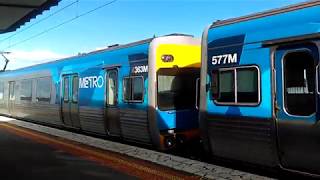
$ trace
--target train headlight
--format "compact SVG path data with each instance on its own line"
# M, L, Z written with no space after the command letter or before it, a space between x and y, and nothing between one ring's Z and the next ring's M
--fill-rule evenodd
M162 55L161 60L164 62L173 62L174 60L174 59L173 55Z
M174 146L175 144L175 140L174 136L167 136L165 139L165 144L167 148L170 148Z

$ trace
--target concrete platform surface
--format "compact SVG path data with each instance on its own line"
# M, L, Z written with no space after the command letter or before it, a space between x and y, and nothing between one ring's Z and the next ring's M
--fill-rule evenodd
M137 179L136 177L125 174L108 167L104 167L104 166L85 159L78 156L75 156L67 152L37 142L25 137L18 135L9 128L0 124L0 180L37 179L41 180L45 179L49 180L66 179L90 179L94 180L111 179Z
M70 141L70 143L79 143L79 146L84 145L103 150L109 152L111 157L116 156L133 157L131 158L143 160L150 163L160 165L159 167L151 167L154 165L148 165L140 167L141 172L146 172L144 173L155 171L154 173L153 179L168 179L197 179L201 178L208 179L270 179L270 178L253 174L251 173L241 171L214 165L168 154L133 146L107 140L67 131L53 128L41 125L0 116L0 122L8 125L30 129L37 132L44 133L59 139L64 139L64 141ZM119 176L119 179L123 178L128 179L138 177L136 174L127 173L127 177L114 171L114 176ZM162 167L168 167L163 169L164 176L157 176L155 175L163 170L158 171L156 168L162 169ZM105 152L100 152L102 156ZM108 173L113 173L110 169ZM143 170L146 166L148 168L143 171ZM141 163L140 161L135 163Z

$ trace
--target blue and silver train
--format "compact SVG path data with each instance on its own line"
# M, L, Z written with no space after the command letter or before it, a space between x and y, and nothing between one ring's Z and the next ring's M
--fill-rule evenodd
M200 40L187 35L176 34L149 39L124 45L111 46L105 49L64 59L11 71L0 72L0 113L21 119L30 120L56 126L77 129L88 132L98 134L119 137L125 140L152 145L161 150L166 150L175 146L176 142L184 142L199 137L198 123L197 94L196 85L199 81L200 73Z
M320 1L311 1L305 3L238 18L215 22L204 31L202 39L202 56L200 92L200 126L205 149L210 155L268 166L280 166L284 169L315 174L320 174L320 91L319 72L320 28Z
M190 36L177 34L154 38L119 46L113 46L103 50L47 63L0 73L0 113L11 116L62 127L78 129L87 132L119 137L125 140L152 145L161 150L173 148L177 142L183 142L198 138L200 130L205 150L212 156L220 157L272 167L279 167L291 171L320 175L320 106L319 55L320 49L320 1L311 1L305 3L238 18L215 22L203 31L202 45L199 40Z

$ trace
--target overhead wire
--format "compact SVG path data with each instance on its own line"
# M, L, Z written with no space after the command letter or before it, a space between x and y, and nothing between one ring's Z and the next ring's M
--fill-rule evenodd
M71 22L77 19L92 13L98 10L114 3L119 0L114 0L110 1L94 8L85 12L81 14L79 14L74 17L63 22L59 24L49 28L45 30L30 37L18 42L8 46L5 48L4 49L4 50L10 48L14 47L21 44L31 40L42 35L51 31L62 26Z

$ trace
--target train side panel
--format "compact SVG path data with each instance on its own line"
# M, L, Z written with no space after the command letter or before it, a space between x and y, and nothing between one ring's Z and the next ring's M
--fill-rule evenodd
M88 62L77 66L71 65L62 71L62 76L67 75L78 74L79 78L79 117L82 130L94 133L103 134L120 137L130 141L141 142L151 144L147 129L148 125L147 118L142 118L147 116L146 112L147 92L145 88L147 85L147 73L138 70L142 66L148 67L147 61L148 43L142 44L96 54L93 56L88 56L80 57L82 62ZM134 77L139 77L139 82L142 86L138 86L138 90L143 90L143 92L138 92L143 100L136 101L130 98L134 95L131 89L133 85L129 87L124 87L124 81L129 80L131 82L135 81ZM125 100L124 89L130 88L130 95L129 99Z
M212 155L268 166L277 166L290 171L315 174L320 174L318 148L319 150L319 67L319 23L320 1L312 1L296 5L243 17L217 22L207 28L203 35L201 86L200 125L206 150Z
M206 80L205 84L207 91L201 96L206 103L204 110L203 103L201 109L201 121L206 124L201 126L208 137L205 141L213 155L233 159L266 165L275 165L276 163L275 124L272 117L271 78L270 60L269 62L270 50L267 48L262 48L260 43L248 45L245 44L245 35L241 35L219 39L213 39L209 37L207 41L207 57L206 61L207 73L203 76Z
M52 70L53 74L49 68L44 68L40 70L35 70L31 69L23 71L9 72L5 72L1 74L1 85L4 88L0 90L3 95L1 99L2 104L1 109L1 113L11 116L33 120L58 126L62 125L59 115L59 100L58 96L60 88L59 84L59 80L53 76L60 69L57 67Z
M1 73L0 92L0 112L7 115L24 119L67 128L71 128L97 134L118 137L127 141L131 141L155 146L163 150L173 148L177 138L181 142L198 137L197 104L197 79L199 75L200 51L199 40L189 36L181 35L171 35L167 36L149 39L125 45L112 47L107 49L65 59ZM161 75L162 91L166 95L160 97L156 91L158 87L157 75ZM154 105L160 100L164 106L179 106L179 109L169 109L163 110ZM162 58L168 55L174 57L173 63ZM166 143L166 138L170 141L168 147ZM184 94L183 98L176 96L180 94ZM157 46L153 46L151 42L156 42ZM152 83L148 82L152 76ZM177 88L181 90L176 92Z

